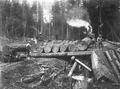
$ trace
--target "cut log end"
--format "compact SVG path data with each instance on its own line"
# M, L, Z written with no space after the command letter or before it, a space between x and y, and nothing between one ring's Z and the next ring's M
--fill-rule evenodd
M58 53L60 48L60 47L55 45L54 47L53 45L52 52L54 53Z
M44 47L44 52L46 53L50 53L52 49L52 46L48 46L50 45Z

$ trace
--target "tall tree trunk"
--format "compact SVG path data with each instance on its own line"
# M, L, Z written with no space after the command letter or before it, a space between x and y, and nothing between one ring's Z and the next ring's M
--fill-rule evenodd
M0 4L0 37L2 34L2 4Z

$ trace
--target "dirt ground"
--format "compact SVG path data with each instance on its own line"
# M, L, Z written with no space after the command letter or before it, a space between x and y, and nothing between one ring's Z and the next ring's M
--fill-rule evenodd
M111 82L103 81L102 82L98 81L94 81L87 85L89 87L85 88L76 87L74 86L79 86L79 85L78 81L74 80L67 76L69 71L71 67L68 62L61 59L53 58L41 58L37 59L29 60L22 62L17 63L20 65L9 66L5 68L1 69L2 70L1 75L1 85L2 85L1 89L120 89L119 87L120 87L119 85L112 85L112 83ZM82 86L85 86L85 83L81 83Z

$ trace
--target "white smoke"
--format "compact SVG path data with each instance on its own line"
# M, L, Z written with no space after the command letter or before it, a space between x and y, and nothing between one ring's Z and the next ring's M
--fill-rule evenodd
M70 19L72 20L68 20L67 22L70 26L75 27L79 27L77 28L84 27L87 29L87 32L92 33L92 29L93 31L92 27L89 22L86 21L81 19Z

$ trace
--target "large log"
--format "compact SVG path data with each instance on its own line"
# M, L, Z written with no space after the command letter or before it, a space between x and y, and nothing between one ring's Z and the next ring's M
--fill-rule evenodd
M80 43L76 45L76 50L79 51L83 51L87 49L88 48L88 44L86 42L82 42L82 40Z
M39 53L43 53L44 51L44 46L39 46L38 49Z
M120 48L120 42L115 42L106 40L108 43L119 46Z
M53 54L54 53L58 53L60 49L60 45L56 44L58 45L54 45L52 49Z
M60 52L67 52L68 50L68 45L70 44L64 44L60 46Z
M109 52L111 56L111 57L113 60L115 64L115 66L116 64L119 69L120 71L120 63L118 59L117 55L114 50L110 50Z
M103 77L103 76L115 82L118 82L117 78L114 74L114 72L111 66L111 65L107 59L107 58L104 53L100 50L95 50L97 51L93 51L91 56L92 66L93 71L96 78L99 79Z
M88 37L87 37L83 39L79 42L75 43L69 45L69 50L70 52L74 52L83 51L87 49L92 41L92 39Z
M56 41L53 45L52 52L54 53L58 53L60 50L60 46L64 44L66 41L63 41L59 40L61 41Z
M68 48L69 50L69 52L76 52L76 44L70 44Z
M49 53L52 52L53 44L55 43L54 39L53 41L51 41L47 43L44 44L44 51L45 53Z
M67 56L80 56L87 55L91 55L92 51L82 51L80 52L66 52L52 53L38 53L40 52L35 53L37 52L31 53L30 52L30 56L33 57L37 58L42 57L54 57Z
M78 40L74 41L70 41L68 47L68 51L71 52L76 52L77 50L76 51L77 47L76 49L78 42Z
M119 70L118 70L116 65L115 65L114 61L111 56L109 52L107 51L105 52L108 58L108 59L112 66L115 73L119 80L120 82L120 75Z
M87 49L91 43L92 41L92 39L88 37L84 37L86 38L82 39L80 43L78 43L77 47L78 51L82 51Z
M86 37L80 41L87 43L85 44L89 45L90 45L90 44L92 40L91 38L87 37Z
M115 51L118 58L119 63L120 61L120 52L118 52L117 50Z
M45 46L44 47L44 52L46 53L50 53L52 50L52 45L47 45Z

